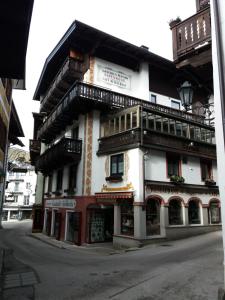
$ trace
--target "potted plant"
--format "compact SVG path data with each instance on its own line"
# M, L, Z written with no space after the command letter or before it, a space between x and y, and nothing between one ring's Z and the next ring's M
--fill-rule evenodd
M184 183L185 179L181 176L177 175L173 175L171 176L170 177L170 181L176 184L180 184Z
M205 181L205 185L211 185L209 186L214 185L217 183L211 178L206 178Z
M169 22L169 24L170 28L174 27L174 26L182 21L180 17L178 16L177 15L176 19L171 19Z

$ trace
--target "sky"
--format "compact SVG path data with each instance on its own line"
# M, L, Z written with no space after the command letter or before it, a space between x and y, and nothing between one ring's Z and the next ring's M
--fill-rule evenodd
M196 13L195 0L140 0L136 1L132 0L79 0L34 0L34 5L30 29L27 52L26 63L26 90L22 91L13 90L13 97L23 129L26 138L20 138L25 145L25 150L29 150L29 141L33 136L33 121L32 112L39 112L39 102L33 100L33 95L46 59L73 21L78 20L107 33L138 46L144 45L148 47L150 51L166 58L172 60L172 35L168 24L171 19L175 19L178 15L182 20Z

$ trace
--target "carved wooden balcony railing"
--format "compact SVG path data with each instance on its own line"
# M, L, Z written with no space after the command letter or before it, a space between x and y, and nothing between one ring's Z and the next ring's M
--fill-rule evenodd
M200 10L198 13L183 21L175 25L171 26L173 38L173 57L175 62L185 58L187 56L193 54L196 50L201 48L204 49L203 47L211 44L211 31L210 12L210 8L209 6L204 9Z
M140 128L132 130L99 139L99 146L98 153L99 155L122 151L133 148L138 147L142 147L162 150L163 151L175 152L186 155L190 155L199 157L212 159L216 159L216 149L215 145L201 142L181 137L169 135L154 131L146 130L142 132Z
M41 148L41 142L38 140L30 140L29 143L30 157L31 165L35 165L35 163L40 154Z
M161 105L156 104L133 97L115 92L93 85L87 84L80 82L76 82L66 94L61 101L49 115L37 133L38 138L48 142L55 138L75 117L75 115L89 110L95 108L108 110L112 108L125 108L137 105L139 105L149 110L163 115L167 115L173 118L184 120L198 124L204 124L204 117L178 110Z
M54 79L45 96L42 100L41 103L40 111L43 112L49 112L60 100L66 92L71 86L75 80L81 80L83 73L83 64L82 62L69 57L68 57L60 70Z
M67 163L74 162L72 163L77 163L80 161L82 152L82 141L77 139L66 138L62 138L59 142L48 149L39 157L36 163L36 170L45 173L47 173L57 167L58 168Z

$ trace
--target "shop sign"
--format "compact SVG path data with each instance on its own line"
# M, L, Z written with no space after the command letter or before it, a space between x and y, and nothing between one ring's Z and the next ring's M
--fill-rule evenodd
M115 69L109 67L98 65L98 80L106 83L112 85L117 86L124 89L131 89L131 76L126 74L125 73Z
M65 208L73 208L73 210L76 206L76 200L72 199L48 199L47 201L46 199L45 205L46 207L50 207Z
M116 203L116 199L110 198L96 198L96 202L99 203L104 203L115 204Z

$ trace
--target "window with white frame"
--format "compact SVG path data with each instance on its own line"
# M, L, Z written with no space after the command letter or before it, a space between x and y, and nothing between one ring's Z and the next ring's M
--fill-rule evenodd
M29 205L29 201L30 197L29 195L25 195L24 198L23 204L25 205Z
M156 105L157 101L157 96L154 94L150 94L150 101L151 103L155 103Z
M171 100L171 108L177 109L180 110L180 102L175 100Z
M122 154L116 154L118 155L113 155L111 156L110 173L111 176L115 175L122 176L124 173L124 155Z

